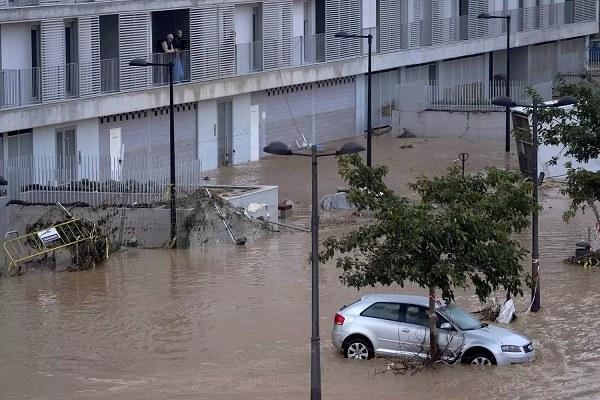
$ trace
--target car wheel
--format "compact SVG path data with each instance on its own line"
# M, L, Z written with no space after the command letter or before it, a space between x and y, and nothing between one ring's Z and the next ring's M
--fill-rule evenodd
M490 366L494 364L492 362L487 356L483 355L477 355L471 360L470 364L472 365L479 366Z
M353 359L367 360L373 357L374 353L370 344L366 340L362 339L354 339L349 341L345 348L345 353L346 358Z

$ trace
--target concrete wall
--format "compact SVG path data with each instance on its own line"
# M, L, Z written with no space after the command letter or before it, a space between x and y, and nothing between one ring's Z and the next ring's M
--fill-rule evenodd
M235 16L234 20L236 44L247 43L253 42L252 33L252 23L253 9L254 3L249 5L236 5L235 10Z
M292 15L292 36L295 37L304 36L304 1L300 0L296 0L293 2Z
M368 28L377 26L376 13L376 0L362 0L362 28Z
M455 137L500 138L503 138L505 133L505 114L502 112L461 112L439 111L400 111L400 131L406 130L419 137L440 137L444 138Z
M31 33L31 23L19 23L17 24L4 24L0 25L0 37L2 69L28 69L32 68Z

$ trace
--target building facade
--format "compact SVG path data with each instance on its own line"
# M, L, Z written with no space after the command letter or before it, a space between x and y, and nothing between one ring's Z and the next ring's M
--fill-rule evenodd
M31 180L43 185L67 175L70 180L87 178L91 167L81 168L84 159L143 159L149 164L168 158L169 110L168 76L165 69L130 66L129 61L140 58L159 63L174 62L176 159L200 162L203 171L260 159L262 146L275 139L295 146L360 135L365 127L367 40L334 38L334 33L373 34L373 113L376 125L389 123L393 111L402 105L402 86L448 82L445 93L454 93L467 87L481 94L502 85L506 72L506 29L504 20L477 19L479 13L511 14L511 79L516 82L551 82L557 74L578 70L587 62L589 37L598 32L598 0L267 0L261 1L161 0L0 0L0 160L7 166L13 158L25 159ZM163 41L181 29L180 52L165 54ZM40 158L46 167L62 171L39 176L35 171ZM114 180L116 171L110 162L103 167Z

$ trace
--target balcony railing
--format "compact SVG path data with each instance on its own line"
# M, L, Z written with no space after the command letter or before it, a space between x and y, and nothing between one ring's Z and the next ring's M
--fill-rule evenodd
M236 71L238 75L242 75L260 71L263 69L263 41L255 41L255 42L236 44Z
M31 69L0 70L0 108L10 108L39 103L41 99L41 73L40 68L35 68Z
M380 52L379 27L372 27L368 28L363 28L361 34L365 36L371 34L373 38L372 41L372 53L374 54ZM362 39L361 44L361 53L367 56L368 52L368 39Z
M173 53L155 53L150 56L153 63L161 63L165 64L171 62L174 64L173 71L173 83L190 81L190 61L189 50ZM152 68L153 84L156 85L165 85L169 83L169 72L167 68Z
M292 61L293 65L304 65L322 62L325 61L325 34L313 34L315 35L310 35L294 37L292 43L292 51L293 57Z
M79 96L79 63L69 63L65 65L65 97L75 97Z
M101 77L101 92L104 93L116 92L119 91L119 70L120 72L119 60L117 57L112 59L105 59L100 61L101 67L100 71Z

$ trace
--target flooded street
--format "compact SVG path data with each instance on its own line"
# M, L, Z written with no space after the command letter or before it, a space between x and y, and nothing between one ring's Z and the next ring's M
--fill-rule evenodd
M205 249L176 250L132 250L112 256L108 262L92 270L73 273L30 272L20 277L0 279L0 399L306 399L309 395L310 318L310 268L308 261L310 242L309 233L282 232L244 246L222 245ZM359 292L341 285L333 263L322 266L320 279L321 297L322 382L324 399L567 399L600 399L600 324L596 309L600 301L600 270L588 270L561 262L574 253L574 242L585 239L587 226L592 226L592 217L579 215L567 225L561 219L568 202L551 186L540 196L544 210L540 216L542 310L536 314L521 314L511 327L531 337L538 350L538 360L530 365L481 370L459 365L452 367L441 366L412 375L379 374L387 362L381 358L362 363L345 359L332 348L330 333L335 310L366 293L400 291L424 295L426 290L415 287L368 288ZM406 195L406 183L421 173L442 173L461 150L471 154L466 171L474 171L485 165L504 166L501 141L438 140L375 138L374 162L390 165L389 185ZM216 183L261 184L280 184L280 199L291 197L301 211L307 209L310 196L309 161L299 158L271 158L234 169L223 169L212 177ZM333 158L319 163L321 196L342 185ZM481 308L473 292L457 292L457 303L471 311ZM527 309L529 293L517 300L517 310ZM321 238L341 232L335 227L321 230ZM412 143L415 148L399 149L402 143ZM524 269L529 272L531 262L524 260ZM531 242L527 233L523 234L524 243Z

